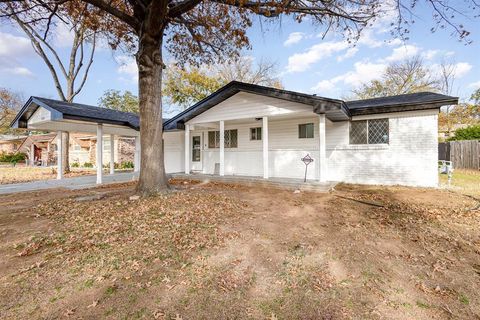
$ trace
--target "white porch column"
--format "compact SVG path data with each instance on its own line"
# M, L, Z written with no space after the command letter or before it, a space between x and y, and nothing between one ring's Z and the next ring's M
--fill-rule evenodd
M114 136L112 133L110 136L110 174L114 174L114 149L115 151L114 144Z
M134 172L138 172L140 171L141 149L140 137L136 135L135 139L135 143L134 160Z
M326 176L327 172L326 153L326 138L325 129L326 121L325 114L320 114L319 117L319 171L318 169L319 175L319 181L321 182L325 182L327 181Z
M220 121L220 142L219 140L220 146L220 156L219 154L220 160L219 176L224 176L224 121L222 121L224 120Z
M262 120L262 132L263 152L263 176L264 180L269 178L269 143L268 138L269 140L268 131L268 117L263 117Z
M185 137L184 146L185 147L184 154L184 173L186 174L190 174L190 125L186 124L185 127L185 134L184 139Z
M63 178L63 165L62 167L63 159L63 152L62 141L63 131L58 131L57 134L57 179L59 179L59 180Z
M96 155L96 162L97 172L96 183L98 184L102 184L103 180L103 125L98 123L97 128L97 134Z
M29 151L30 155L29 154L30 162L30 166L34 166L34 160L35 162L34 155L35 155L34 151L35 147L33 141L30 147L30 153Z

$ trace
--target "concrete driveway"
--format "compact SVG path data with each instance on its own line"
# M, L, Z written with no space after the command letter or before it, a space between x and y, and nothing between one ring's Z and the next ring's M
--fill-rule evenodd
M49 189L64 188L72 190L89 188L97 186L96 181L96 175L89 175L83 176L69 178L65 178L60 180L47 180L13 184L0 185L0 194L7 194L32 191ZM116 173L112 175L103 175L103 185L107 184L127 182L138 179L138 173L129 172L125 173Z

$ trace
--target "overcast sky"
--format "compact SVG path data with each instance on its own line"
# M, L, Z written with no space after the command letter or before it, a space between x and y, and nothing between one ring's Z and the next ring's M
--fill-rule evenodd
M313 27L306 21L300 24L284 18L281 24L262 24L255 22L249 33L252 49L243 53L257 60L266 59L277 63L283 84L286 89L335 98L348 96L352 88L380 76L388 64L419 54L431 70L436 70L442 59L454 62L457 66L457 77L453 94L467 99L475 89L480 87L480 19L463 22L472 33L470 39L474 43L467 45L451 35L451 30L442 30L435 33L429 32L432 26L431 13L426 10L419 10L417 19L406 42L391 36L387 29L391 21L389 17L384 18L365 31L360 39L355 45L349 44L338 34L332 33L322 39L320 30ZM54 98L58 98L48 70L41 59L34 53L29 41L22 33L11 25L3 24L0 28L0 87L7 87L22 94L26 98L32 95ZM129 90L137 94L137 70L133 58L120 52L113 52L105 46L97 51L88 81L81 94L76 98L76 102L96 104L102 93L108 89ZM65 56L70 42L69 32L65 27L56 30L55 44Z

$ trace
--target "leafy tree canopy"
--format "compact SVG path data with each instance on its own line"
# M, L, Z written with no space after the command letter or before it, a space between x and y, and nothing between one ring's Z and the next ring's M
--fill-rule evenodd
M19 109L22 107L22 97L18 94L11 91L5 88L0 88L0 134L13 134L17 132L9 127Z
M254 65L253 59L249 57L241 57L238 59L232 60L222 64L208 66L200 68L193 66L182 68L174 64L170 64L167 69L166 80L164 84L164 95L169 98L170 102L177 105L184 109L203 99L223 86L232 81L237 81L281 88L283 87L279 79L275 64L263 60Z
M353 90L356 99L365 99L393 95L412 93L426 91L439 91L441 86L440 80L424 65L422 59L418 56L417 56L398 63L393 63L388 66L379 80L373 80L369 83L363 85L359 88Z
M109 89L101 96L98 102L100 107L126 112L139 113L139 104L138 97L134 95L129 91L124 91L122 94L120 90Z
M474 125L465 128L457 129L455 132L454 136L448 139L448 141L463 140L480 140L480 125Z
M480 88L479 88L472 94L470 99L472 100L475 105L480 106Z

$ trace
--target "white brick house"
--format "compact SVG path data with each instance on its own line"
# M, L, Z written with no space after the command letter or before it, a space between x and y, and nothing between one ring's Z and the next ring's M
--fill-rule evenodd
M199 173L224 176L250 176L268 178L304 178L305 166L301 159L309 154L314 161L308 167L307 179L322 182L333 181L366 184L404 185L433 187L438 185L437 166L437 132L438 114L441 106L457 104L459 98L427 92L355 101L345 101L238 82L231 82L208 97L163 123L165 167L167 173ZM134 170L138 171L140 167L140 123L138 115L74 103L70 103L37 97L31 97L17 115L11 126L28 130L57 131L57 139L65 132L96 133L98 147L96 151L96 163L102 162L105 136L111 141L117 136L131 137L134 147ZM114 174L114 143L105 147L110 149L110 173ZM102 183L102 167L97 165L97 183ZM61 161L58 161L58 179L62 178Z
M458 98L432 93L422 93L348 102L236 82L233 82L165 123L164 135L166 171L171 173L176 172L247 176L298 178L303 178L305 166L301 160L308 153L314 160L308 169L308 179L322 181L336 181L365 184L394 184L431 187L438 185L437 164L438 154L437 127L439 110L442 105L457 104Z

